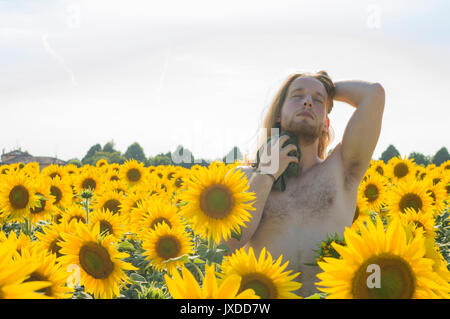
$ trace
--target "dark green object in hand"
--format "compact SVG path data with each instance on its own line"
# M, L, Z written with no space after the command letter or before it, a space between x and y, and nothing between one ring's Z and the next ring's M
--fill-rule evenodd
M282 191L286 190L287 180L290 177L297 177L300 173L300 169L297 163L292 162L288 164L286 169L273 184L272 189L276 189ZM293 150L288 153L289 156L296 156L299 162L301 158L301 151L298 145L298 141L296 135L290 131L284 131L280 133L280 137L284 135L289 136L288 140L283 143L282 148L290 144L294 144L296 146L296 150ZM260 159L260 153L262 150L263 146L257 151L257 158L256 167L259 167ZM271 136L267 140L268 144L270 142Z

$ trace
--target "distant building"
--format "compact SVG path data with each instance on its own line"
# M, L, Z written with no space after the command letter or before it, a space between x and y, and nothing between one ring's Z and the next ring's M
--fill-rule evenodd
M42 169L50 165L50 164L65 165L67 164L67 162L53 157L43 157L41 156L37 157L31 156L28 152L24 152L20 150L14 150L10 152L1 154L1 161L0 165L4 165L16 163L21 163L25 164L35 162L39 163L40 169Z

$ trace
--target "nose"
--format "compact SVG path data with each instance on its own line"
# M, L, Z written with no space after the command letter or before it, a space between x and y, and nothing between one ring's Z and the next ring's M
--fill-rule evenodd
M305 107L312 108L312 99L310 95L308 93L305 97L305 99L303 101L303 106Z

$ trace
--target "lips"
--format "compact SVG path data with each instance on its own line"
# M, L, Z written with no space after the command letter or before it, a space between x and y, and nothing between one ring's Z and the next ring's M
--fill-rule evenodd
M309 118L313 119L313 116L311 115L312 114L306 111L302 111L300 112L295 116L302 116L311 117Z

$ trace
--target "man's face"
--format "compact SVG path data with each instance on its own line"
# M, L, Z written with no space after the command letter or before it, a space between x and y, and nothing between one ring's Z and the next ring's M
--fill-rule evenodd
M281 124L282 130L288 130L294 133L307 144L313 143L319 137L323 131L327 131L328 127L326 124L327 114L326 110L327 94L324 85L318 80L311 77L299 77L292 82L289 89L284 103L281 110Z

